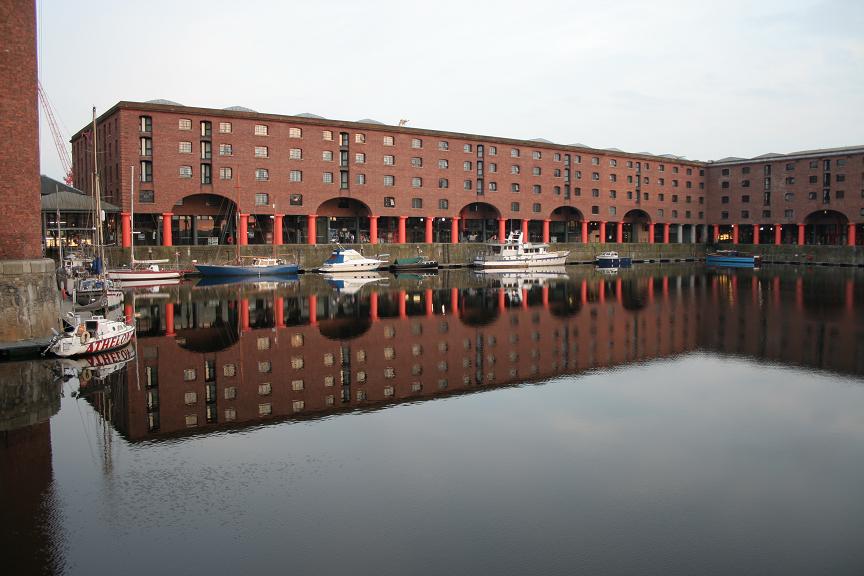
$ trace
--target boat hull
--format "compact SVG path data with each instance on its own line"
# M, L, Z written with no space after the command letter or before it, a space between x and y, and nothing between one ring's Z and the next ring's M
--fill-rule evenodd
M204 277L229 276L238 277L263 276L296 275L298 271L298 264L281 264L270 266L253 266L231 265L197 265L196 263L195 267Z
M757 258L750 256L712 256L710 255L706 257L706 264L711 266L732 267L739 267L744 268L751 267L756 267L759 263Z
M595 261L596 266L600 268L613 268L630 267L632 264L632 259L628 257L622 258L597 258Z
M157 271L151 270L133 270L135 269L123 270L115 269L107 272L108 277L113 280L132 281L150 281L174 279L179 279L183 273L177 270L161 270Z
M372 271L377 270L383 266L386 267L388 263L384 262L375 261L373 262L357 262L359 263L346 262L330 265L324 264L317 270L322 273L351 273L361 271Z
M132 325L127 325L121 330L107 337L86 340L82 342L81 338L77 336L67 336L59 339L56 343L51 346L50 351L57 356L62 357L66 357L79 356L93 354L121 348L129 343L134 336L136 328Z
M484 269L521 269L541 267L564 266L569 252L559 252L545 255L522 258L500 259L476 258L473 263L473 267Z
M409 262L401 263L397 260L392 267L396 271L426 270L438 269L438 262L436 261L426 260L414 262Z

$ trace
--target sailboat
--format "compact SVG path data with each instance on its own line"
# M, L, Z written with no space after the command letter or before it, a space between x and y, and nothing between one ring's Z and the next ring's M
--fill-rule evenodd
M138 286L169 280L179 279L182 275L182 271L175 269L162 269L159 265L170 261L166 259L150 260L135 260L134 243L135 236L134 225L134 181L135 175L134 166L131 166L130 199L130 211L131 231L130 248L131 252L130 267L117 268L108 270L107 274L110 279L135 282Z
M239 240L236 246L236 263L230 264L195 264L195 268L205 277L228 276L273 276L296 275L299 268L296 263L291 263L275 256L275 244L273 248L274 252L271 257L260 257L256 256L243 258L239 255ZM275 215L275 203L273 209Z

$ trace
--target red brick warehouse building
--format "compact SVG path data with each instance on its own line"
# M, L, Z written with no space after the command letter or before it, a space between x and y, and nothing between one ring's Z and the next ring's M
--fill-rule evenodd
M135 166L135 243L173 245L238 243L415 242L452 242L501 240L509 230L520 229L531 239L555 242L703 242L713 240L747 242L856 243L863 210L864 147L711 162L554 143L543 140L522 140L393 126L370 120L343 122L306 114L295 116L261 114L245 108L211 109L187 107L162 100L144 103L120 102L97 119L97 137L102 188L108 201L122 206L121 222L111 224L127 247L131 236L130 207L131 166ZM92 150L89 128L85 127L72 138L75 186L91 190Z

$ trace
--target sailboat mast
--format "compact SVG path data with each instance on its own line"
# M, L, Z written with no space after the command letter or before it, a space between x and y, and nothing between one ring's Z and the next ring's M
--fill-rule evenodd
M130 266L134 266L135 261L134 248L134 239L135 235L134 224L134 187L135 169L134 165L130 165L130 252L131 250L130 259Z
M96 250L102 264L103 269L105 268L104 253L104 247L101 216L102 212L101 207L101 194L99 180L97 144L96 109L94 105L92 112L93 155L93 178L94 186L93 190L94 198L94 208L95 212L94 217L96 233Z

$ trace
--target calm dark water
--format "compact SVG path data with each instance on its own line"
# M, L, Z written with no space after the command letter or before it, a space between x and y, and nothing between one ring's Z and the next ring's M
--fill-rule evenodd
M0 500L4 573L108 574L337 573L370 574L860 574L864 569L864 283L854 271L781 268L717 272L684 266L642 267L608 277L583 267L556 274L482 278L462 270L425 278L384 276L372 282L336 283L311 275L293 283L179 287L129 294L126 311L139 319L137 347L99 360L101 367L43 365L65 378L41 383L40 395L4 392Z

